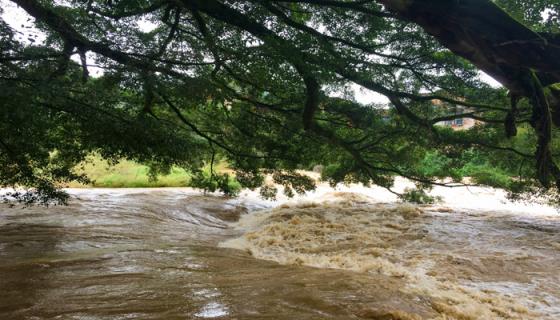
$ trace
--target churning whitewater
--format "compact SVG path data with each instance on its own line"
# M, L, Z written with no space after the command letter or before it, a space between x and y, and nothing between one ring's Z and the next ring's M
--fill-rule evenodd
M67 207L12 207L0 204L0 319L273 319L560 319L560 215L552 208L544 206L525 206L508 202L500 191L479 188L435 189L434 194L442 196L444 203L433 206L418 206L400 203L389 193L381 189L355 186L334 189L322 184L317 191L291 200L264 201L254 192L245 191L236 199L204 194L190 189L104 189L70 190L73 199Z
M426 317L433 319L560 319L560 220L556 214L542 214L540 218L506 211L462 211L448 207L419 207L408 204L380 203L360 193L344 192L325 193L312 201L300 201L244 216L234 227L245 232L241 237L223 242L220 246L245 250L257 259L271 260L283 264L339 269L363 273L376 277L389 277L398 279L395 290L414 296L420 302L428 304L436 314ZM422 315L395 310L387 313L388 319L422 319Z

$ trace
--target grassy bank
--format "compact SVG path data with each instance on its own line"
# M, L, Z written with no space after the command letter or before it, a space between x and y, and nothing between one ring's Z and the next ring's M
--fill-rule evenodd
M136 163L132 161L124 160L115 165L108 164L106 160L96 156L92 156L85 163L81 164L77 170L80 173L84 173L91 179L92 183L88 185L85 185L74 182L69 184L69 187L89 187L112 188L172 187L184 187L188 186L191 179L190 174L181 168L172 168L170 174L158 176L156 181L151 180L148 174L149 170L147 166Z
M213 191L221 188L216 184L220 178L219 176L210 177L210 167L203 168L202 175L195 176L181 168L173 167L168 175L158 175L156 180L150 178L149 173L149 167L129 160L122 160L115 164L110 164L104 159L96 155L92 155L84 162L79 165L76 169L77 173L84 174L91 180L90 184L86 185L75 182L67 184L66 187L81 188L93 187L100 188L146 188L169 187L188 187L205 188ZM218 175L229 174L222 186L233 192L240 190L241 187L238 182L234 179L234 175L225 162L219 162L214 165L214 173Z

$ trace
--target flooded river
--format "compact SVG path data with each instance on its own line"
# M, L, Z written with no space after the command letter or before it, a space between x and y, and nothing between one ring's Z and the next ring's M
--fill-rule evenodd
M202 194L188 189L156 189L116 190L106 189L70 190L72 201L65 207L0 208L0 319L397 319L560 319L560 216L552 207L522 206L505 202L502 195L493 190L477 189L435 190L446 196L443 204L431 207L418 207L395 203L391 195L381 190L355 187L335 191L322 186L317 193L297 199L266 202L249 191L234 199Z

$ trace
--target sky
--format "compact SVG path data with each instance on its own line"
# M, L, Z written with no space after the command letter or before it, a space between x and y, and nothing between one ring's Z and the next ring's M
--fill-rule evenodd
M14 29L19 31L18 40L29 43L29 38L33 38L36 44L42 43L45 39L44 35L33 26L34 19L27 14L24 10L20 8L12 2L7 0L0 0L0 7L3 11L0 16ZM366 104L389 104L388 99L382 95L355 84L351 84L350 88L354 93L355 98L359 103ZM487 74L480 72L481 80L494 87L501 87L499 83ZM141 30L147 32L156 27L153 23L144 20L142 20L137 23ZM102 74L103 70L92 65L88 65L88 70L92 76L98 76ZM79 57L76 55L71 58L79 63ZM89 55L89 62L93 61L92 55ZM334 96L338 96L341 94L333 93Z

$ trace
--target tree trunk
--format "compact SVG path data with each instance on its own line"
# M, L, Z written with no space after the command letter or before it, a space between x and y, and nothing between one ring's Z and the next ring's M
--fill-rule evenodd
M560 81L560 39L556 36L536 33L511 17L489 0L463 0L459 1L443 0L378 0L403 19L418 24L428 33L436 38L446 47L456 54L468 60L501 83L510 90L523 96L530 96L531 92L526 92L520 78L524 78L526 69L534 70L544 86Z

